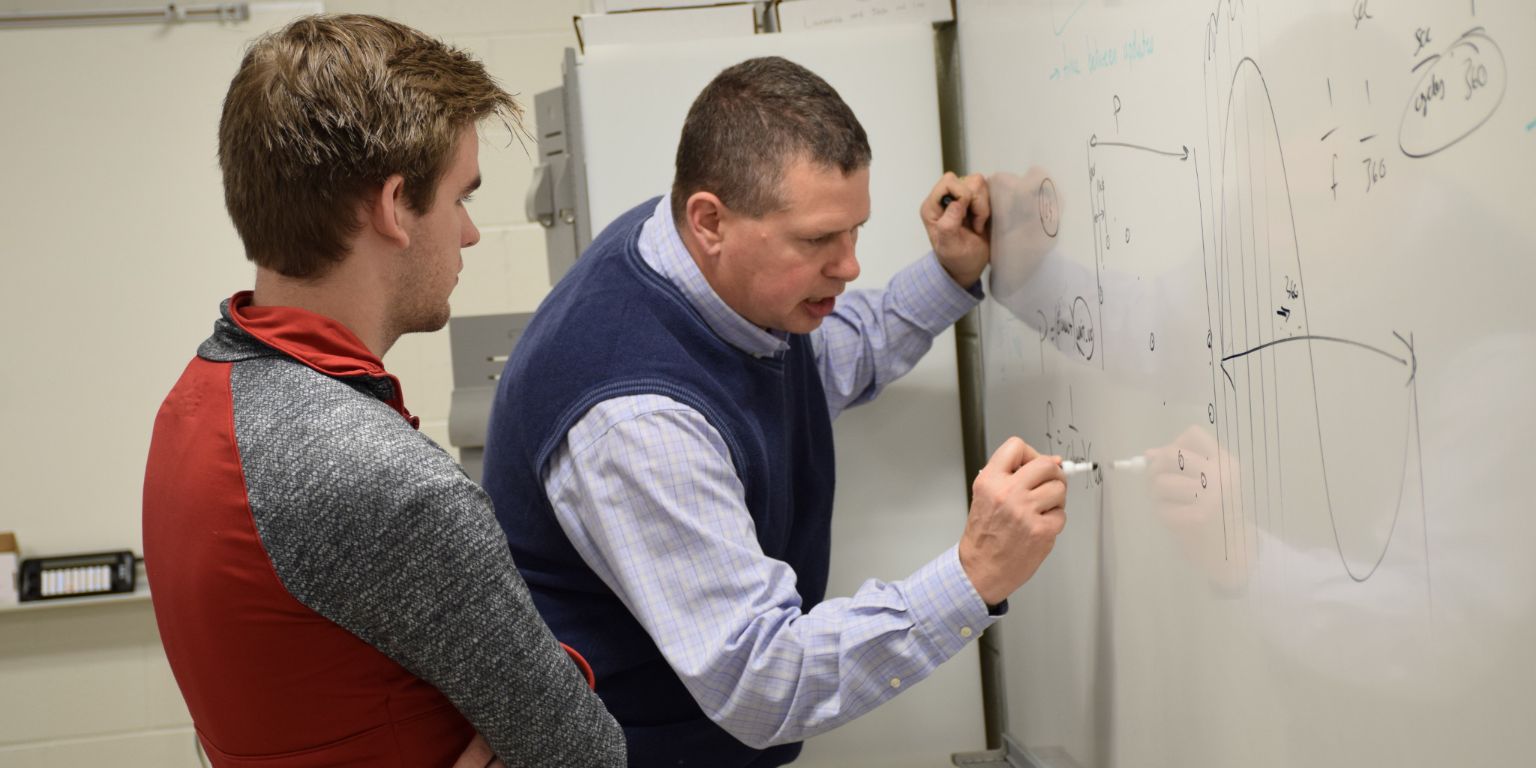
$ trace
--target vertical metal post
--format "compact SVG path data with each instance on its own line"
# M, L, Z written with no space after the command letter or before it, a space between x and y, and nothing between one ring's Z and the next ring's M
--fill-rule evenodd
M971 496L970 483L987 461L987 450L983 419L984 383L979 310L973 310L955 325L955 335L967 503ZM937 26L935 44L943 159L946 168L960 175L968 171L963 142L963 109L957 41L957 24L950 22ZM1001 626L985 631L978 641L985 738L988 750L1003 747L1007 717L1000 638Z

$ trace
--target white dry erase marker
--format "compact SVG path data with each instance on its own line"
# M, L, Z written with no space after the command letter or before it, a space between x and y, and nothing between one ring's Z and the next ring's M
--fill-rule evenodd
M1091 471L1097 468L1097 463L1089 461L1080 461L1063 460L1060 465L1064 475L1070 477L1084 472Z
M1139 471L1145 469L1147 465L1147 460L1145 456L1138 456L1132 458L1120 460L1115 460L1112 465L1114 469L1119 470Z

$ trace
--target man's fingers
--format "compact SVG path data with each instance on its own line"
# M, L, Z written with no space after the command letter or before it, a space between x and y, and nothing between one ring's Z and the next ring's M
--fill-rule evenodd
M966 179L966 184L970 189L968 199L971 215L972 229L978 234L984 234L987 222L991 214L989 190L985 177L979 174L973 174Z
M1199 425L1192 425L1184 430L1176 440L1175 444L1181 446L1186 450L1195 452L1205 456L1214 456L1218 448L1213 433Z
M1032 499L1043 514L1049 514L1052 509L1064 508L1067 492L1065 478L1048 480L1033 488L1030 493Z
M925 219L947 230L968 229L979 235L984 234L991 210L986 178L979 174L973 174L962 179L947 171L930 193L921 207ZM948 197L948 205L944 204Z
M1064 504L1063 505L1055 507L1044 512L1040 515L1050 524L1050 532L1054 535L1059 535L1064 529L1066 520Z
M1147 462L1147 470L1152 474L1181 471L1178 465L1178 458L1180 454L1180 448L1176 445L1169 445L1150 449L1143 454Z
M1022 465L1038 457L1038 453L1022 439L1015 436L1007 439L994 452L982 472L983 476L989 472L1008 475L1014 473Z
M1155 476L1151 483L1151 490L1154 498L1165 501L1185 503L1193 502L1201 490L1197 479L1173 473L1163 473Z
M942 197L944 193L939 189L934 189L929 196L925 198L921 206L921 210L922 218L926 221L937 222L942 219L947 210L942 203Z
M958 178L951 172L946 172L935 185L921 206L923 215L926 220L937 222L944 218L950 206L945 206L943 200L945 196L952 196L957 200L968 200L970 196ZM963 216L964 206L961 206Z
M1065 482L1065 476L1060 466L1060 460L1053 456L1037 456L1026 463L1017 471L1017 480L1028 489L1037 489L1053 481Z
M957 197L943 212L939 222L947 229L959 229L964 227L968 208L968 201Z
M455 762L452 768L491 768L504 765L495 755L482 735L477 733Z

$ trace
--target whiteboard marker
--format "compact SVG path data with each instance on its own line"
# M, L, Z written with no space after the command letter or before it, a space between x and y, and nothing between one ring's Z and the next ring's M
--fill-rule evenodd
M1063 460L1060 465L1065 476L1073 476L1085 472L1097 469L1097 463L1089 461L1080 461Z
M1112 467L1117 470L1124 470L1137 471L1145 469L1147 465L1147 460L1145 456L1138 456L1133 458L1114 461Z

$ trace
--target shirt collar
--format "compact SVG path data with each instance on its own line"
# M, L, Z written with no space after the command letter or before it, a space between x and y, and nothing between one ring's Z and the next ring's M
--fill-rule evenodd
M385 370L383 364L349 328L334 319L296 307L252 305L252 291L240 291L220 307L225 319L259 342L325 375L341 378L364 377L377 385L369 388L416 428L420 421L406 410L399 379Z
M651 216L643 225L638 244L641 257L647 265L677 287L714 333L733 346L755 357L776 356L788 350L788 334L764 330L743 317L724 302L708 283L682 241L672 217L670 196L663 196L659 200Z

